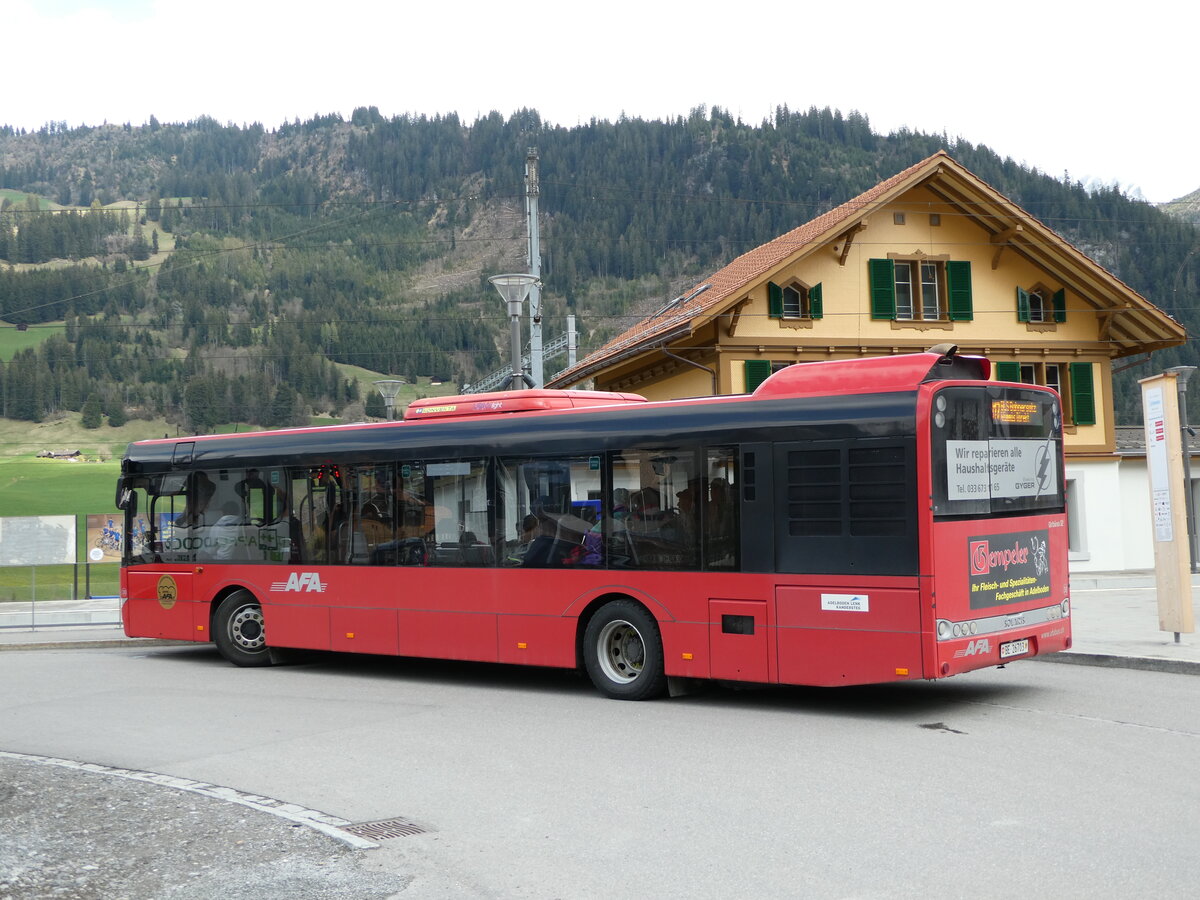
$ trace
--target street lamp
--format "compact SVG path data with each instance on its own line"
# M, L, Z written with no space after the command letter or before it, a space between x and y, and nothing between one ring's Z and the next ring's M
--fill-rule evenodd
M386 417L388 421L392 421L394 414L395 399L405 382L401 380L386 379L374 381L373 384L384 399L386 412Z
M1188 423L1187 408L1187 384L1190 377L1197 370L1197 366L1177 366L1168 368L1166 372L1177 376L1178 401L1182 440L1184 479L1190 566L1193 573L1198 571L1198 561L1195 506L1191 483L1190 444L1189 439L1193 432Z
M505 302L510 321L510 335L512 366L512 372L509 383L509 389L518 389L523 386L534 387L535 383L531 377L523 373L521 362L521 340L520 319L524 302L532 287L538 283L538 278L530 274L502 274L489 277L489 282L495 286Z

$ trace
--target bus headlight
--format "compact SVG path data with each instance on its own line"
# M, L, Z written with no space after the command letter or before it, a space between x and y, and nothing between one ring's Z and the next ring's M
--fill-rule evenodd
M1069 598L1063 600L1061 604L1062 613L1063 617L1068 617L1070 614L1070 602Z
M950 636L951 632L951 623L946 620L938 620L937 625L937 634L939 639L944 639Z

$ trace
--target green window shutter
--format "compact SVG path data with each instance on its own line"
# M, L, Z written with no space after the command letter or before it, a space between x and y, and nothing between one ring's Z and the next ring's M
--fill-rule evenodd
M1028 292L1021 287L1017 287L1017 310L1018 322L1030 322L1030 296Z
M823 307L822 284L819 283L809 289L809 301L810 317L813 319L819 319L823 317Z
M1077 425L1096 425L1093 373L1091 363L1069 363L1071 404L1072 408L1072 421Z
M973 321L973 303L971 273L971 265L969 261L948 261L946 265L948 306L948 312L950 321Z
M895 285L894 262L889 259L870 259L869 264L869 275L872 319L895 319Z
M996 376L996 380L1001 381L1020 382L1020 363L1016 362L997 362L994 367Z
M1066 322L1065 289L1060 289L1054 293L1052 300L1054 317L1056 323Z
M767 360L745 360L744 364L745 368L745 387L746 393L751 393L764 381L771 375L771 362Z
M773 282L768 282L769 317L777 319L783 317L783 292L781 287L777 284Z

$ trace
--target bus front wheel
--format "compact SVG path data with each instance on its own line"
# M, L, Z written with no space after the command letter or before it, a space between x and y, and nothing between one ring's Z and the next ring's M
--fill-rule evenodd
M264 618L260 604L250 591L240 590L231 594L221 602L214 618L214 639L220 653L233 664L244 667L263 666L271 664L265 638Z
M630 600L615 600L602 607L589 622L584 634L584 660L587 671L594 685L605 696L616 699L637 700L649 699L661 695L666 687L661 636L656 620L642 606Z

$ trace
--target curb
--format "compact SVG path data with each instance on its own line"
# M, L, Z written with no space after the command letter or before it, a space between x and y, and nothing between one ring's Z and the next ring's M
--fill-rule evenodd
M0 750L0 757L154 784L240 805L308 827L357 850L376 849L380 844L343 829L351 822L323 812L261 795L247 793L231 788L153 772L120 768L62 758L40 756Z
M123 639L75 640L67 641L49 641L30 643L8 643L0 642L0 651L54 650L78 648L100 649L109 648L147 646L181 646L198 644L197 642L147 638L129 638Z
M1134 657L1111 654L1065 651L1043 656L1032 657L1034 660L1049 663L1138 670L1190 675L1200 675L1200 662L1195 661L1150 657Z

